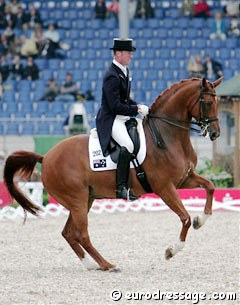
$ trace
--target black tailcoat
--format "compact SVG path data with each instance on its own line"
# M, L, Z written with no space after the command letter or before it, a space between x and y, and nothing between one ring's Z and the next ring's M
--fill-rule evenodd
M109 154L108 147L110 141L112 130L113 123L116 116L117 115L136 116L138 113L137 103L133 100L129 98L130 86L129 76L125 78L125 76L121 69L112 63L112 64L107 71L103 79L101 107L97 114L96 121L96 125L101 146L104 156L106 156Z

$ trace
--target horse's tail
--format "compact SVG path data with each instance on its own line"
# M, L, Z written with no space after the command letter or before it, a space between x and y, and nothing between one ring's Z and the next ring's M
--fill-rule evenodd
M19 178L29 179L37 162L42 163L43 156L35 152L17 151L8 156L4 168L4 182L12 198L13 198L21 205L24 210L26 219L26 211L27 211L36 216L38 216L38 212L41 211L41 208L37 206L28 199L19 188L17 183L14 178L15 178L16 173Z

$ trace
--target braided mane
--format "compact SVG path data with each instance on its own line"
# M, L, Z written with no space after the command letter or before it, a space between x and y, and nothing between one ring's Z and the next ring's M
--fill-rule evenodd
M169 99L171 95L175 94L182 86L180 85L184 85L197 80L200 81L200 79L198 78L192 78L190 79L184 79L180 81L177 83L172 84L172 85L163 91L157 96L155 100L150 107L151 111L155 111L158 108L162 106L165 101Z

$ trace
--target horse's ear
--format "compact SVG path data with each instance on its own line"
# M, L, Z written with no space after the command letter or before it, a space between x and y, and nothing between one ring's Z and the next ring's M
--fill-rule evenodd
M202 80L202 85L203 89L205 87L207 87L207 81L204 77Z
M212 83L214 88L218 86L222 81L223 77L221 77Z

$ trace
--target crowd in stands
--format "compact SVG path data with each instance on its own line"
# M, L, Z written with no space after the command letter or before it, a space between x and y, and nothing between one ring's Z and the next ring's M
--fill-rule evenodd
M62 41L61 30L61 22L54 22L54 18L48 19L44 17L41 11L41 3L36 5L37 2L20 0L0 0L0 104L2 95L3 88L1 84L9 80L38 80L42 77L41 70L38 59L43 59L47 61L54 59L64 60L69 58L72 42ZM178 0L178 14L176 18L186 18L190 20L204 20L209 26L209 35L206 40L226 42L228 38L234 37L240 42L240 26L239 22L240 12L240 1L227 0L223 6L218 5L218 10L213 10L206 0ZM55 101L81 101L85 99L87 95L90 95L89 99L94 97L92 92L79 90L74 72L69 67L67 72L60 80L56 79L56 75L50 75L46 81L45 92L42 90L42 96L38 96L34 101L46 100L50 102ZM211 54L204 53L204 56L195 52L191 55L191 49L189 49L189 58L185 58L183 69L187 72L189 77L195 76L204 77L213 80L224 74L224 62L219 61ZM156 8L157 1L145 0L129 0L128 14L131 20L139 20L141 22L156 20L161 18L164 24L167 14L167 9L163 11L160 18ZM110 19L115 19L118 28L119 4L119 0L107 1L103 0L87 1L82 1L84 6L89 1L92 14L90 16L91 20L105 22ZM81 40L80 30L77 30L75 45L83 43ZM141 54L151 54L151 48L136 45L139 50L146 48L146 52ZM86 47L86 54L92 52ZM83 73L79 73L79 80L83 75ZM103 76L105 68L101 68ZM77 17L75 23L81 20ZM140 27L140 32L146 30ZM161 29L157 27L157 31L160 33ZM207 22L211 17L212 23ZM171 1L169 1L169 8L171 8ZM79 70L83 69L80 63ZM94 38L89 37L89 40L94 40ZM89 29L83 27L86 32ZM108 50L108 44L104 46ZM172 28L173 32L178 29ZM152 40L152 35L148 37ZM62 67L57 67L60 71ZM77 10L81 10L80 6ZM107 29L110 31L115 29ZM154 38L158 37L158 33ZM81 55L79 51L79 58ZM159 39L161 41L160 34Z

